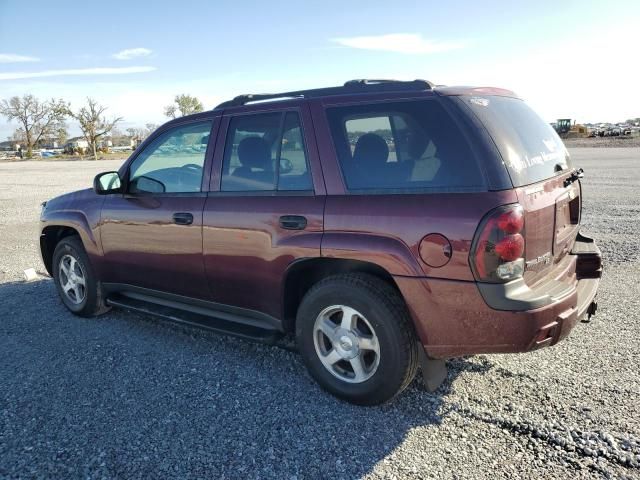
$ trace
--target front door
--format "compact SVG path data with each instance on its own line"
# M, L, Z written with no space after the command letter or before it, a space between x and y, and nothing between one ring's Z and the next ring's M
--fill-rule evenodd
M201 120L170 127L159 133L151 142L147 143L131 162L127 170L126 193L107 196L102 209L100 233L104 256L103 282L116 283L204 299L209 298L202 257L202 215L206 197L206 187L207 152L213 120Z
M283 279L288 268L296 259L319 257L323 227L324 191L318 174L311 175L311 159L317 160L315 150L305 138L301 117L303 112L296 110L272 111L225 117L222 130L226 130L226 142L217 149L215 165L220 165L221 175L215 175L204 211L204 254L206 271L213 299L217 302L260 312L281 320Z

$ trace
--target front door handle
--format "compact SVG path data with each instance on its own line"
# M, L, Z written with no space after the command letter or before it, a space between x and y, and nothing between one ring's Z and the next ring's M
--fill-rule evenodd
M190 213L182 212L178 212L180 213L174 213L172 219L173 217L173 223L174 223L178 225L191 225L193 222L193 215Z
M279 221L281 228L289 230L304 230L307 225L307 221L306 217L302 216L292 215L286 215L280 217Z

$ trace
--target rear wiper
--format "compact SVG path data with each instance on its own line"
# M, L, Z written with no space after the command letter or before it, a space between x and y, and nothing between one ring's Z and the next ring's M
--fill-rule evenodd
M580 168L572 172L570 176L564 180L564 187L567 187L573 183L577 180L583 178L584 176L584 172L583 168Z

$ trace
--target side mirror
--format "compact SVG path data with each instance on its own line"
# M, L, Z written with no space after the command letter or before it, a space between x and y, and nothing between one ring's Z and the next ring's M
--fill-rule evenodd
M150 177L144 176L140 176L130 181L130 186L131 193L165 193L166 189L165 184L158 180Z
M289 159L285 158L281 158L280 161L280 173L285 174L286 174L290 173L293 169L293 164Z
M122 184L118 172L112 171L110 172L104 172L99 174L94 178L93 187L96 194L103 195L117 193L121 193Z

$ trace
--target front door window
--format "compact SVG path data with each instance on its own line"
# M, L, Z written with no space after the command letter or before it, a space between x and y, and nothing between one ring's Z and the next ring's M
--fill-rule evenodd
M200 192L201 188L206 151L212 124L211 120L175 127L163 133L144 149L135 159L130 166L129 185L129 193L177 193Z

